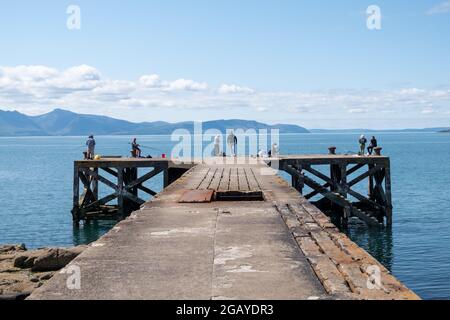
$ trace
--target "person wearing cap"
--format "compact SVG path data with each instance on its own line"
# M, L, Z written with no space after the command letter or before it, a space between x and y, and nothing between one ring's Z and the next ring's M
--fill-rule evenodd
M90 135L87 140L86 143L87 149L86 158L90 160L93 160L95 155L95 147L96 143L93 135Z
M366 146L367 140L364 135L361 135L359 141L360 146L360 150L359 154L360 156L364 156L365 152L365 148Z

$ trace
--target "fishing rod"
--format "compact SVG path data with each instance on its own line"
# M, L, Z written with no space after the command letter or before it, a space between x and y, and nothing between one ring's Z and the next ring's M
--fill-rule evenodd
M157 148L151 147L146 146L138 144L140 145L138 146L146 149L148 149L160 152L163 150ZM130 145L132 145L132 143L127 143Z

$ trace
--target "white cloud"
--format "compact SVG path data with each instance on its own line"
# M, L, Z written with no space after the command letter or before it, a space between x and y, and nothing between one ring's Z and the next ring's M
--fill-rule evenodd
M192 91L200 91L208 89L208 84L204 82L196 82L192 80L184 79L179 79L172 81L162 81L159 75L152 74L150 75L145 75L139 78L139 82L143 87L148 88L155 88L162 89L166 91L181 91L185 90Z
M348 117L349 113L367 117L405 117L410 115L427 114L445 119L450 109L450 88L441 88L434 90L415 88L407 88L396 90L350 90L305 92L301 91L255 91L247 87L229 84L224 84L217 88L209 88L207 83L182 78L174 81L164 80L158 75L152 74L144 75L134 81L107 78L93 67L83 65L60 71L56 69L43 66L0 67L0 108L16 109L23 112L36 114L48 111L56 107L60 107L75 111L111 115L132 120L146 120L156 109L168 111L163 114L159 112L158 117L170 120L173 114L169 111L189 110L188 116L201 117L207 112L218 118L228 111L233 115L237 113L246 114L250 117L257 112L263 117L271 117L277 114L283 114L298 118L313 117ZM196 115L193 110L199 110Z
M431 114L435 113L435 110L433 108L429 107L424 109L420 112L425 115L427 114Z
M254 90L250 88L246 87L238 86L233 84L229 85L227 84L223 84L218 90L219 93L222 94L235 94L240 93L249 94L254 93Z
M208 89L208 87L207 83L203 82L202 83L196 82L192 80L183 79L179 79L172 82L167 83L165 87L168 90L184 90L199 91Z
M367 113L368 111L367 109L361 108L351 108L353 109L348 109L348 112L351 113L357 114L358 113Z
M427 11L427 15L431 15L442 14L450 12L450 1L445 1L443 2L438 4L433 7Z
M156 88L161 86L161 82L160 77L161 76L154 74L150 75L145 75L140 78L140 80L139 80L142 85L149 88Z

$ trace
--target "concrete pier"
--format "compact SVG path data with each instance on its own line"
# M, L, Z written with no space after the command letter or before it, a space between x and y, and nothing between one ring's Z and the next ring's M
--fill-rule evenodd
M80 271L80 288L75 289L68 286L69 273L60 273L32 294L29 299L215 299L419 299L416 295L397 280L378 262L344 235L331 223L329 218L274 172L265 162L252 159L252 163L220 163L196 164L182 176L116 226L104 236L95 242L69 265Z

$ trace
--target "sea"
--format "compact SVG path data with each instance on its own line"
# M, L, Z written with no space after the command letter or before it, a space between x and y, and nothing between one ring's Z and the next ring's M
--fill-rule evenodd
M392 229L373 230L360 223L351 224L345 231L359 245L365 249L388 268L400 280L424 299L450 299L450 134L438 133L401 133L367 132L366 137L376 136L384 154L391 156L391 165L394 223ZM55 246L71 246L89 243L97 239L113 227L114 222L95 222L77 227L73 225L71 215L73 176L73 160L81 159L86 137L0 137L0 244L24 243L28 248ZM365 132L354 133L286 134L279 137L280 154L325 154L329 146L336 146L338 153L352 154L357 152L359 135ZM98 136L96 153L103 155L114 155L129 156L132 136ZM169 136L137 136L144 155L160 156L164 154L170 155L173 147L178 143ZM158 175L146 185L156 191L162 190L163 179ZM363 184L359 188L363 189L368 186Z

